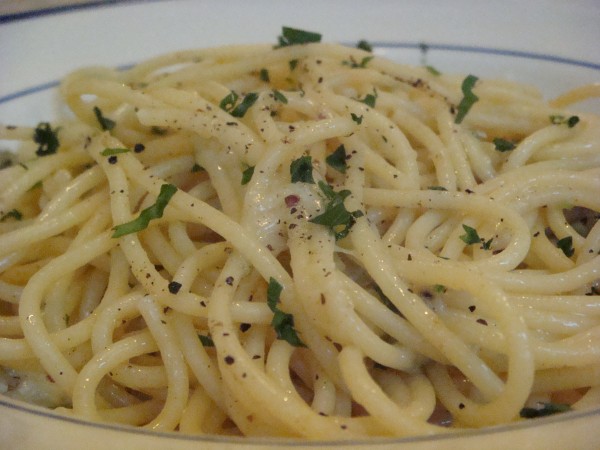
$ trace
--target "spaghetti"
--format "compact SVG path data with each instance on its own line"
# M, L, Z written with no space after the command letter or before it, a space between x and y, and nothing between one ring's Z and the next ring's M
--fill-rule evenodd
M516 421L531 414L599 405L600 305L597 289L600 267L600 196L600 118L592 114L573 114L564 108L598 94L598 86L587 86L547 104L533 87L510 82L441 74L431 68L400 65L363 49L316 42L315 34L286 29L279 46L236 46L172 53L121 71L96 67L77 71L63 80L60 93L73 115L56 124L0 128L0 138L22 142L20 150L0 175L0 359L4 394L86 419L188 433L333 439L444 433Z

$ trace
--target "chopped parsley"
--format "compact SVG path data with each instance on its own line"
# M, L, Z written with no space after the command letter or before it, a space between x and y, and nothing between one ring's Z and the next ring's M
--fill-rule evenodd
M565 124L570 128L574 127L580 120L578 116L572 116L568 117L568 118L562 115L551 115L550 118L551 123L556 125Z
M239 104L237 102L239 98L238 94L231 90L231 93L224 97L219 104L220 108L229 113L234 117L240 118L244 116L250 107L255 103L258 98L258 94L253 92L247 94Z
M273 90L274 99L284 104L287 104L288 102L287 98L281 92L277 90Z
M286 313L279 309L277 305L280 301L280 296L283 288L272 276L269 280L267 291L267 303L270 309L274 313L271 324L275 331L278 339L283 340L296 347L306 347L306 345L302 342L294 328L294 319L292 314Z
M199 334L198 337L201 343L204 347L213 347L215 346L214 342L210 336L209 335L205 335Z
M288 63L290 70L291 71L295 71L293 70L297 67L298 61L299 63L298 59L293 59L294 60L290 60Z
M343 190L336 193L332 187L323 181L319 181L318 185L328 201L323 213L309 220L310 222L327 226L333 233L336 240L341 239L348 235L351 228L354 224L357 218L364 215L362 211L358 210L350 212L346 208L343 201L352 193L348 190Z
M242 175L241 184L244 185L248 184L251 180L254 173L255 167L253 166L248 166L242 173Z
M559 240L558 240L556 244L558 248L560 248L567 257L571 257L574 253L573 242L572 236L568 236Z
M431 73L432 75L437 76L441 75L441 72L434 67L430 65L426 65L425 67L427 71Z
M433 288L435 292L441 294L446 292L447 290L446 286L439 284L435 284Z
M540 408L525 407L521 409L520 414L520 418L537 418L552 415L558 413L566 412L571 410L571 407L567 404L557 403L541 402L537 404L539 404Z
M482 240L475 229L467 225L463 224L462 226L465 232L465 234L460 236L460 239L468 245L470 245L482 242Z
M105 148L101 153L102 156L111 156L123 153L127 153L131 150L127 148Z
M302 182L315 184L315 182L312 173L312 159L310 155L305 155L293 161L290 165L291 183Z
M347 161L347 156L344 145L342 144L332 153L326 157L326 163L331 167L342 173L346 173L347 166L346 159Z
M496 138L492 140L496 150L501 152L505 152L510 151L516 148L516 144L508 140L501 138Z
M359 40L356 46L356 48L364 50L368 52L372 52L373 50L372 46L368 41L364 40Z
M112 130L116 124L115 121L112 120L104 116L102 112L99 107L96 106L92 109L103 131L110 130Z
M486 250L490 250L492 242L493 242L493 238L486 240L480 237L475 229L467 225L463 224L462 226L466 234L460 236L460 239L468 245L471 245L481 243L481 249Z
M463 95L463 97L459 104L457 108L457 114L455 118L455 123L460 124L471 108L479 99L472 91L473 88L478 80L477 76L469 75L463 80L461 88Z
M114 232L112 236L113 238L117 238L129 234L141 231L147 228L149 222L153 219L162 218L164 210L171 198L177 190L177 187L171 184L163 184L155 203L141 211L137 218L129 222L118 225L113 228Z
M34 142L38 144L38 147L36 151L36 156L45 156L56 153L59 146L58 132L59 128L53 129L49 123L45 122L39 123L34 131L33 138Z
M266 68L262 68L259 72L259 77L261 81L268 82L270 81L269 73L267 69Z
M10 219L8 218L12 218L18 221L21 221L23 217L21 212L16 209L12 209L12 210L3 215L0 219L0 222L5 222L3 221Z
M363 117L362 115L359 116L353 113L351 113L351 117L353 121L357 123L359 126L362 123Z
M351 56L350 60L346 60L342 61L342 64L348 66L352 68L365 68L370 61L375 57L373 56L365 56L367 57L363 57L361 61L357 63Z
M446 188L442 186L434 185L435 186L430 186L426 189L431 190L444 191L448 191L447 190Z
M359 99L359 101L373 108L375 107L376 100L378 95L376 91L375 90L373 94L367 94L364 99Z
M322 35L319 33L307 31L290 27L285 27L285 25L282 29L282 34L278 38L278 47L282 47L294 45L299 45L303 44L320 42Z

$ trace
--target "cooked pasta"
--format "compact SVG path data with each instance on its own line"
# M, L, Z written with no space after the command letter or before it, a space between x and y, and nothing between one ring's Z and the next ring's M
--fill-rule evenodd
M22 142L0 173L0 383L4 394L81 418L184 433L287 437L332 440L371 436L405 436L453 432L511 422L556 411L597 407L600 396L600 299L597 284L600 274L600 116L567 110L574 103L600 94L597 86L584 87L548 103L534 87L506 81L440 73L430 67L406 66L375 55L368 49L315 42L295 41L288 28L278 45L246 45L177 52L152 59L125 70L95 67L75 71L63 80L59 91L69 111L61 120L36 126L1 126L0 139Z

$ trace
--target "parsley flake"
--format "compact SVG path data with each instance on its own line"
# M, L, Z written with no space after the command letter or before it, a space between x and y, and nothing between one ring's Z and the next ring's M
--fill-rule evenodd
M441 72L434 67L430 65L426 65L425 67L428 72L435 76L440 76L441 74Z
M101 153L102 156L111 156L123 153L126 153L130 151L128 148L105 148Z
M359 40L356 46L356 48L364 50L368 52L372 52L373 50L372 46L368 41L364 40Z
M510 151L516 148L516 144L512 142L502 138L496 138L492 140L496 150L501 152L505 152Z
M45 156L56 153L60 143L57 136L59 128L53 129L49 123L44 122L39 124L34 131L33 139L38 145L36 152L36 156Z
M320 42L322 35L318 33L307 31L290 27L285 27L285 25L282 29L282 35L278 36L278 47L282 47L294 45L299 45L303 44Z
M326 157L326 163L331 167L342 173L345 173L347 168L347 164L346 162L347 156L344 145L342 144L331 154Z
M363 211L358 210L350 212L346 208L343 201L352 193L348 190L343 190L336 193L333 188L323 181L319 181L318 185L328 201L323 213L311 219L310 222L327 226L333 233L336 240L341 239L348 235L351 228L354 224L357 218L364 215Z
M110 130L112 130L116 124L115 121L112 120L104 116L102 112L99 107L96 106L92 109L103 131Z
M241 184L244 185L248 184L251 180L254 173L255 167L253 166L248 166L242 173L242 175Z
M213 347L215 346L214 342L210 336L209 335L205 335L199 334L198 337L201 343L204 347Z
M362 115L359 116L353 113L351 113L351 117L353 121L357 123L359 126L362 123L363 117Z
M266 68L262 68L259 72L259 77L261 81L268 82L270 81L269 73L267 69Z
M574 253L574 249L572 245L573 241L572 236L568 236L559 240L558 240L556 244L558 248L560 248L567 257L571 257Z
M162 217L164 210L171 198L177 190L177 187L171 184L163 184L155 203L141 211L137 218L129 222L118 225L113 228L114 232L112 237L116 238L146 229L151 219L157 219Z
M277 305L280 301L280 297L283 287L275 279L271 277L268 284L267 291L267 303L270 310L274 313L271 324L275 331L278 339L283 340L296 347L306 347L306 345L302 342L294 328L294 319L292 314L286 313L279 309Z
M288 102L287 98L281 92L277 90L273 90L274 99L282 103L287 104Z
M463 80L461 88L463 95L463 97L459 104L457 108L457 114L455 118L455 123L460 124L470 109L479 99L472 91L473 88L478 80L477 76L469 75Z
M10 219L8 218L12 218L18 221L21 221L23 217L21 212L16 209L12 209L12 210L3 215L0 219L0 222L5 222L3 221Z
M361 102L373 108L375 107L376 100L378 96L377 92L375 90L373 94L367 94L364 99L357 99Z
M557 125L566 124L569 128L573 128L580 120L578 116L572 116L568 117L568 118L562 115L551 115L550 118L551 123Z
M477 244L475 243L480 243L482 240L475 229L467 225L463 224L462 226L465 232L465 234L460 236L460 239L468 245Z
M291 183L303 182L307 183L316 184L312 175L312 159L310 155L305 155L293 161L290 165Z

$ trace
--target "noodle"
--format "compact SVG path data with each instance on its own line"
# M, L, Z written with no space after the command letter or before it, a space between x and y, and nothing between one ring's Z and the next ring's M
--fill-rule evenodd
M29 127L0 126L0 139L21 141L21 148L0 176L0 379L4 394L81 418L184 433L333 439L446 433L522 420L520 414L560 405L563 410L597 407L600 346L600 226L596 220L600 206L600 116L566 111L571 104L598 95L597 87L583 86L548 103L531 87L510 82L442 74L428 68L400 65L361 49L325 43L293 43L279 46L236 46L172 53L121 71L96 67L79 70L64 79L59 92L72 113L60 122Z

